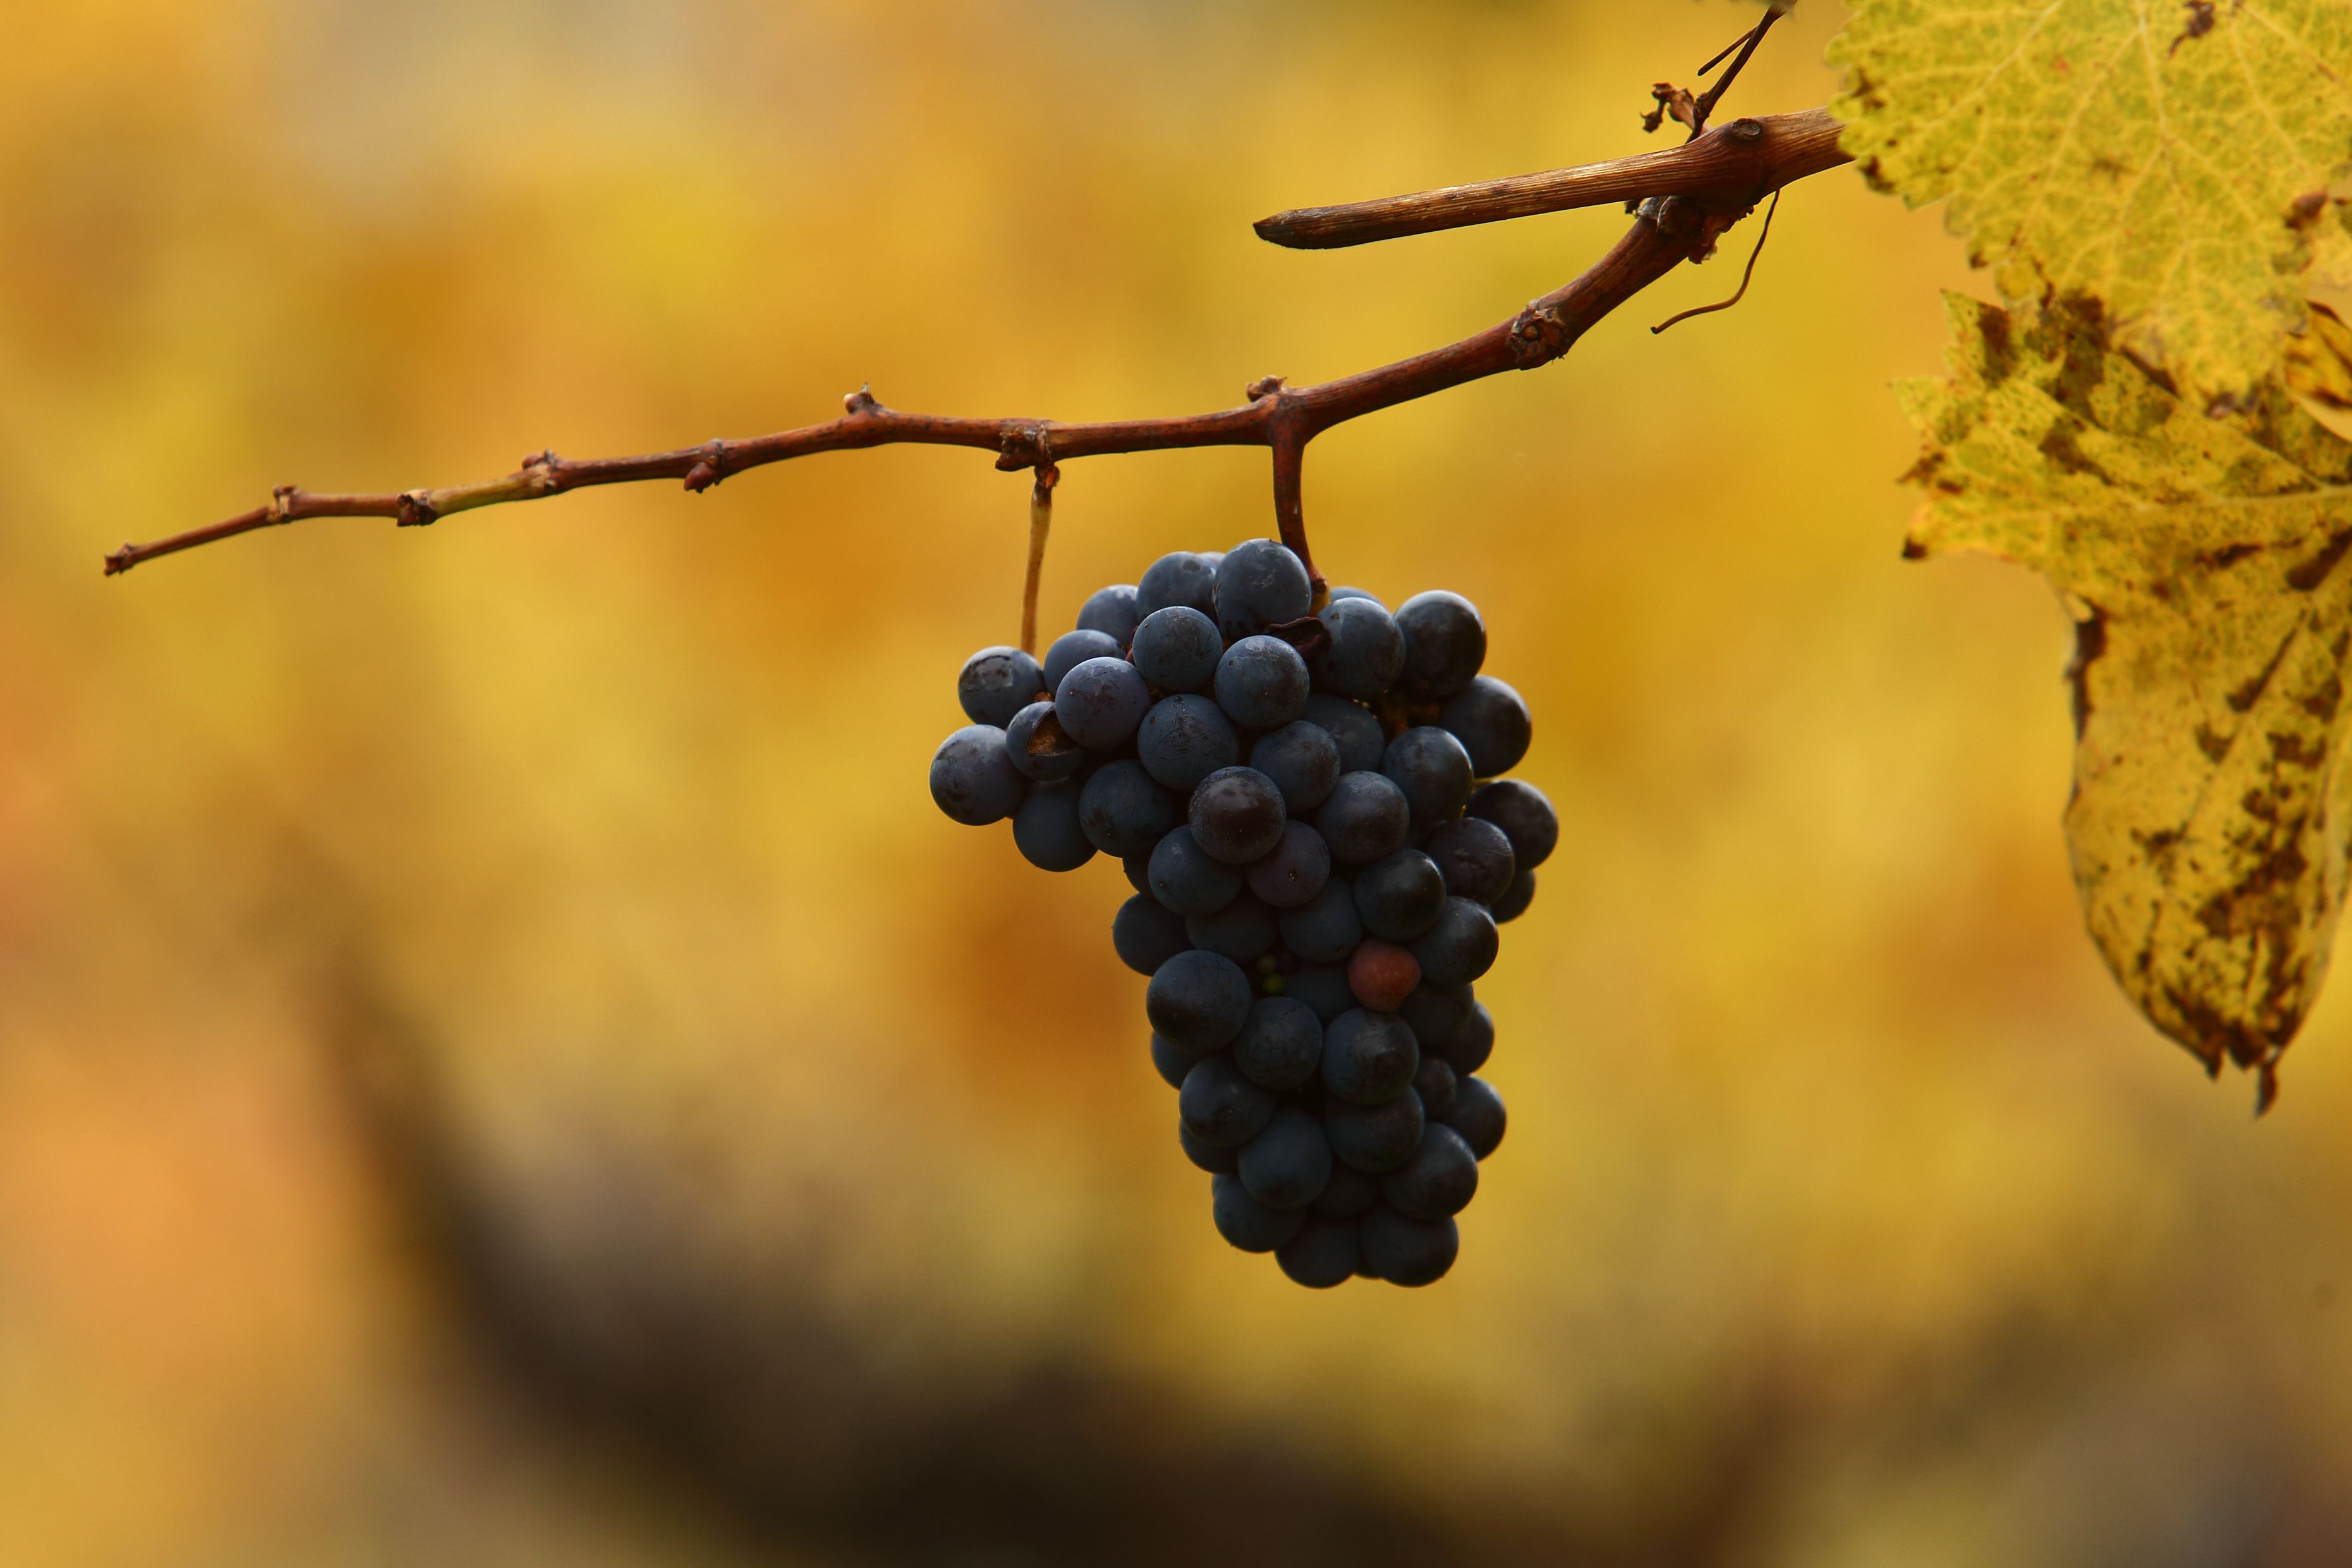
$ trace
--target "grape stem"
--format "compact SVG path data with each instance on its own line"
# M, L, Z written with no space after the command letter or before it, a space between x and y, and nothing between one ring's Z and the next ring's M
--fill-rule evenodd
M219 523L147 543L128 543L104 558L104 574L113 576L150 559L265 528L316 517L383 517L414 528L481 507L543 498L588 486L670 478L698 493L748 469L813 454L906 444L966 446L995 453L999 470L1045 472L1074 457L1218 445L1264 445L1272 452L1276 510L1282 538L1307 566L1319 606L1326 590L1307 547L1300 479L1305 448L1317 434L1355 418L1504 371L1531 370L1561 357L1596 322L1683 262L1706 260L1721 234L1788 183L1849 161L1837 146L1839 124L1825 110L1735 120L1678 147L1570 171L1348 206L1283 214L1257 225L1262 235L1292 246L1348 245L1507 217L1624 200L1640 214L1632 229L1582 275L1496 326L1445 347L1325 383L1294 388L1277 376L1250 383L1242 407L1173 418L1087 423L915 414L887 408L865 388L846 398L841 418L799 429L638 456L573 461L542 451L507 476L476 484L386 494L327 494L280 486L268 505Z

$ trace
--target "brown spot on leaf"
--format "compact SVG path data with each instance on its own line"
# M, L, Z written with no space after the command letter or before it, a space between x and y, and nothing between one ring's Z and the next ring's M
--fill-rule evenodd
M2185 6L2189 15L2182 33L2173 40L2168 53L2168 60L2184 43L2205 37L2216 25L2216 7L2213 0L2185 0Z
M2195 739L2200 748L2210 760L2218 763L2226 758L2232 744L2231 737L2219 734L2209 726L2200 723L2195 732Z
M2309 592L2324 582L2348 550L2352 550L2352 528L2335 534L2316 555L2291 570L2286 575L2286 584L2299 591Z
M2094 605L2088 616L2075 623L2075 650L2065 674L2071 687L2074 725L2079 740L2094 709L2087 689L2087 678L2091 665L2106 651L2107 642L2105 613Z

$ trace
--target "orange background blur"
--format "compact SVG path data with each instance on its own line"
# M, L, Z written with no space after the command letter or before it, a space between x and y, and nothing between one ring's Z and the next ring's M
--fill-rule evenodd
M1584 1562L1633 1564L2318 1564L2352 1561L2352 1044L2342 981L2296 1046L2266 1122L2131 1014L2082 935L2057 821L2069 775L2063 617L2040 581L1987 562L1900 563L1908 435L1886 383L1937 366L1940 284L1974 287L1940 225L1834 172L1790 193L1747 304L1653 340L1646 324L1730 291L1753 228L1601 326L1564 363L1365 419L1315 445L1307 490L1317 556L1336 582L1469 594L1538 722L1528 775L1560 805L1565 843L1487 981L1511 1122L1441 1287L1308 1294L1217 1240L1107 925L1127 889L1113 862L1052 879L932 810L924 779L964 655L1016 630L1026 485L971 452L888 450L763 469L696 499L663 485L466 515L425 531L320 520L100 579L102 550L243 511L278 483L375 490L493 476L532 450L612 455L826 419L857 384L916 411L1098 417L1224 407L1260 374L1323 380L1482 329L1582 268L1626 221L1605 210L1319 256L1257 243L1261 214L1637 151L1648 83L1688 75L1745 21L1724 5L1472 4L646 0L84 0L14 11L0 59L0 1563L15 1565ZM1263 453L1087 459L1065 470L1045 621L1158 556L1271 531ZM1763 52L1730 112L1821 103L1833 8L1815 0Z

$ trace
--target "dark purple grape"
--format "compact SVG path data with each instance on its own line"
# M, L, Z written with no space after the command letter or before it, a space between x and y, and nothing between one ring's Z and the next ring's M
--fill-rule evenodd
M1507 1128L1507 1114L1502 1099L1487 1082L1476 1076L1461 1076L1454 1101L1444 1114L1443 1123L1460 1134L1477 1158L1484 1161L1499 1145Z
M1496 824L1482 818L1467 817L1445 823L1430 838L1426 852L1438 865L1449 893L1492 906L1507 891L1516 873L1515 855L1507 834Z
M1452 1066L1444 1059L1424 1053L1413 1082L1414 1090L1423 1101L1425 1115L1434 1118L1440 1116L1452 1104L1459 1081Z
M1519 779L1500 779L1481 786L1470 799L1470 815L1493 821L1505 831L1512 845L1518 873L1533 872L1552 853L1559 835L1559 817L1547 798L1534 787Z
M1210 775L1240 762L1242 751L1240 737L1223 711L1209 697L1194 695L1177 695L1164 699L1150 707L1136 733L1137 758L1156 780L1188 796Z
M1289 814L1299 817L1319 804L1329 795L1340 774L1339 747L1328 730L1305 720L1296 720L1258 738L1249 751L1249 765L1272 779L1281 792Z
M1234 901L1244 885L1245 876L1240 869L1215 859L1202 849L1189 827L1177 827L1163 837L1150 856L1150 883L1152 895L1168 909L1183 917L1213 914Z
M1296 1235L1276 1249L1276 1259L1284 1274L1296 1283L1314 1290L1332 1289L1346 1282L1356 1274L1361 1264L1360 1227L1352 1221L1308 1218Z
M1445 1059L1459 1076L1465 1076L1477 1072L1490 1057L1495 1043L1495 1026L1490 1013L1484 1004L1474 1002L1463 1024L1444 1049Z
M1237 1173L1239 1166L1239 1149L1231 1147L1213 1147L1202 1142L1179 1120L1179 1144L1187 1159L1197 1167L1213 1175L1230 1175ZM1194 1059L1184 1058L1187 1069L1193 1064Z
M1245 890L1212 914L1187 916L1184 926L1193 947L1223 955L1247 967L1273 950L1278 935L1275 911Z
M1510 922L1525 913L1531 903L1537 888L1537 874L1531 871L1520 871L1515 877L1510 886L1492 907L1493 915L1498 924Z
M1438 727L1423 726L1407 729L1389 743L1381 769L1406 797L1413 827L1432 826L1458 817L1470 799L1474 781L1470 758L1454 734Z
M1334 598L1319 617L1328 638L1309 662L1315 687L1350 698L1370 699L1381 695L1396 681L1402 670L1404 653L1402 634L1386 609L1370 598Z
M1122 758L1108 761L1084 781L1080 800L1080 824L1089 841L1104 853L1122 857L1150 854L1164 836L1183 821L1179 798L1150 779L1137 761Z
M1124 965L1147 977L1154 975L1167 960L1190 948L1181 918L1164 908L1154 897L1139 894L1125 902L1114 919L1112 931L1115 951Z
M1076 621L1079 630L1102 633L1111 638L1123 653L1137 630L1139 618L1137 586L1117 585L1101 589L1088 598Z
M1379 1201L1379 1179L1343 1163L1335 1163L1329 1180L1320 1196L1310 1206L1313 1213L1322 1218L1341 1219L1357 1218L1370 1208Z
M1176 551L1160 559L1144 574L1138 587L1135 608L1144 619L1162 609L1173 606L1190 607L1214 621L1215 613L1214 591L1216 562L1189 551Z
M1320 1023L1327 1024L1359 1006L1349 983L1345 968L1333 965L1309 965L1286 977L1285 996L1304 1004L1316 1013Z
M1380 860L1404 846L1410 831L1410 811L1404 796L1395 784L1380 772L1345 772L1313 817L1313 825L1327 842L1335 864L1364 865Z
M1124 645L1105 632L1078 629L1064 634L1049 646L1043 666L1046 691L1057 691L1063 679L1080 664L1094 658L1123 659Z
M1150 1053L1155 1071L1171 1088L1181 1091L1183 1081L1200 1059L1181 1050L1155 1033L1151 1038Z
M957 730L941 744L930 766L929 781L934 801L953 821L979 827L1001 821L1019 810L1030 783L1013 766L1004 751L1004 731L983 724L978 724Z
M1238 1033L1254 999L1253 988L1239 965L1219 955L1190 950L1171 956L1154 973L1147 991L1146 1010L1155 1030L1181 1048L1201 1054L1223 1049Z
M1254 1253L1272 1252L1296 1236L1305 1222L1304 1210L1279 1210L1263 1204L1249 1195L1237 1176L1219 1175L1213 1176L1213 1215L1217 1230L1234 1249Z
M1350 585L1328 589L1327 597L1328 601L1357 599L1367 600L1386 608L1384 602L1367 591Z
M1328 885L1331 867L1328 850L1318 833L1301 821L1286 821L1282 837L1272 852L1250 866L1246 874L1252 890L1269 905L1281 910L1299 909L1309 904Z
M1443 876L1428 856L1416 850L1401 849L1360 872L1351 889L1356 908L1367 932L1392 942L1410 942L1432 928L1444 909L1446 898Z
M1318 693L1310 696L1301 717L1331 734L1339 749L1342 772L1379 772L1388 740L1378 717L1361 705L1332 695Z
M1298 957L1313 965L1342 965L1363 938L1362 924L1355 906L1351 885L1334 878L1306 905L1279 912L1277 922L1282 942ZM1340 987L1346 990L1345 970L1340 970Z
M1047 689L1039 664L1031 655L1016 648L999 646L982 650L968 660L959 675L958 695L964 713L976 724L1004 727L1021 709L1038 700Z
M1273 626L1302 619L1309 615L1313 591L1307 570L1291 550L1275 539L1246 540L1228 552L1217 567L1214 591L1220 630L1230 642L1244 639Z
M1241 729L1257 731L1274 729L1299 718L1309 696L1308 676L1303 659L1290 644L1274 637L1254 634L1232 644L1221 658L1213 684L1216 702Z
M1196 692L1210 685L1226 645L1213 619L1190 606L1176 605L1156 611L1143 621L1135 632L1131 653L1132 663L1151 685L1169 692Z
M1412 1031L1393 1014L1372 1012L1359 1008L1342 1014L1325 1030L1319 1077L1327 1089L1340 1100L1355 1105L1376 1105L1391 1101L1408 1090L1419 1066L1419 1051Z
M1031 864L1049 873L1067 873L1080 868L1094 857L1097 850L1082 831L1079 820L1081 791L1075 780L1034 784L1013 816L1013 835L1017 849Z
M1278 1110L1264 1129L1240 1149L1239 1175L1244 1187L1255 1198L1274 1208L1301 1209L1319 1196L1329 1178L1334 1160L1318 1119L1293 1106Z
M1192 796L1189 809L1190 825L1201 846L1214 857L1230 864L1245 866L1273 851L1280 841L1287 819L1279 792L1271 780L1253 768L1235 767L1219 770L1204 779Z
M1507 772L1525 757L1531 740L1531 716L1526 704L1513 688L1496 678L1481 674L1475 677L1467 688L1444 701L1438 722L1462 742L1479 778L1492 778Z
M1130 885L1136 893L1149 895L1151 892L1149 877L1150 856L1146 854L1121 857L1122 869Z
M1475 996L1470 987L1450 987L1423 982L1399 1007L1399 1014L1414 1032L1424 1057L1447 1051L1468 1018Z
M1036 781L1053 781L1069 779L1078 773L1087 759L1087 754L1062 731L1050 702L1038 702L1023 708L1004 729L1003 744L1008 758L1018 771Z
M1101 657L1086 660L1073 668L1055 689L1054 704L1060 725L1071 738L1091 751L1117 751L1131 738L1152 704L1148 685L1132 665L1118 658Z
M1317 1076L1324 1047L1324 1025L1308 1005L1286 995L1264 998L1255 1003L1231 1049L1235 1066L1249 1079L1265 1088L1279 1092L1297 1089Z
M1362 1106L1334 1099L1325 1104L1323 1114L1326 1134L1335 1155L1342 1162L1366 1173L1383 1174L1405 1163L1420 1141L1424 1128L1424 1112L1417 1094L1410 1089L1378 1105Z
M1465 985L1480 977L1491 967L1498 953L1498 935L1494 919L1484 905L1465 898L1447 897L1434 924L1410 946L1426 980L1438 985Z
M1412 1219L1382 1204L1366 1214L1360 1223L1363 1260L1370 1273L1388 1282L1405 1287L1421 1287L1435 1282L1448 1271L1459 1254L1459 1234L1455 1221L1449 1218L1433 1223Z
M1183 1124L1202 1142L1213 1146L1236 1147L1258 1134L1274 1116L1277 1104L1276 1095L1244 1078L1229 1058L1222 1055L1203 1055L1186 1076L1180 1093L1180 1113Z
M1468 687L1483 663L1487 639L1477 610L1459 595L1437 590L1412 596L1397 611L1395 618L1405 642L1402 684L1413 690L1438 698L1448 697Z
M1409 1218L1433 1222L1458 1214L1472 1199L1478 1185L1478 1160L1461 1135L1440 1120L1430 1124L1411 1158L1383 1179L1381 1192L1390 1206Z

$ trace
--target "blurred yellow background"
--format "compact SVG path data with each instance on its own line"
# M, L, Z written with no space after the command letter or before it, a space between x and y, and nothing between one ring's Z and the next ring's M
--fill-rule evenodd
M2352 1561L2352 1030L2341 982L2293 1052L2267 1121L2132 1015L2082 935L2057 821L2069 774L2064 620L2039 580L1985 562L1900 563L1907 434L1886 383L1937 367L1940 286L1975 287L1940 226L1836 172L1791 190L1746 305L1651 338L1647 324L1730 291L1753 228L1606 322L1562 364L1368 418L1317 443L1307 471L1312 538L1334 582L1469 594L1538 723L1527 775L1561 806L1565 843L1486 982L1512 1123L1439 1288L1307 1293L1216 1239L1107 925L1127 890L1115 862L1053 879L932 810L924 779L966 653L1015 633L1027 484L971 452L901 450L810 459L689 497L667 484L467 515L425 531L320 520L100 579L101 551L245 510L278 483L373 490L493 476L532 450L613 455L816 421L862 382L908 410L1091 418L1223 407L1263 373L1318 381L1467 334L1574 275L1626 221L1591 212L1328 255L1279 252L1249 234L1264 213L1635 152L1650 81L1689 77L1746 19L1720 4L729 1L79 0L13 13L0 64L0 1563L82 1565L912 1563L2308 1565ZM1091 458L1066 469L1045 593L1048 628L1162 553L1271 532L1263 453ZM1769 45L1728 110L1821 103L1834 6L1810 5Z

